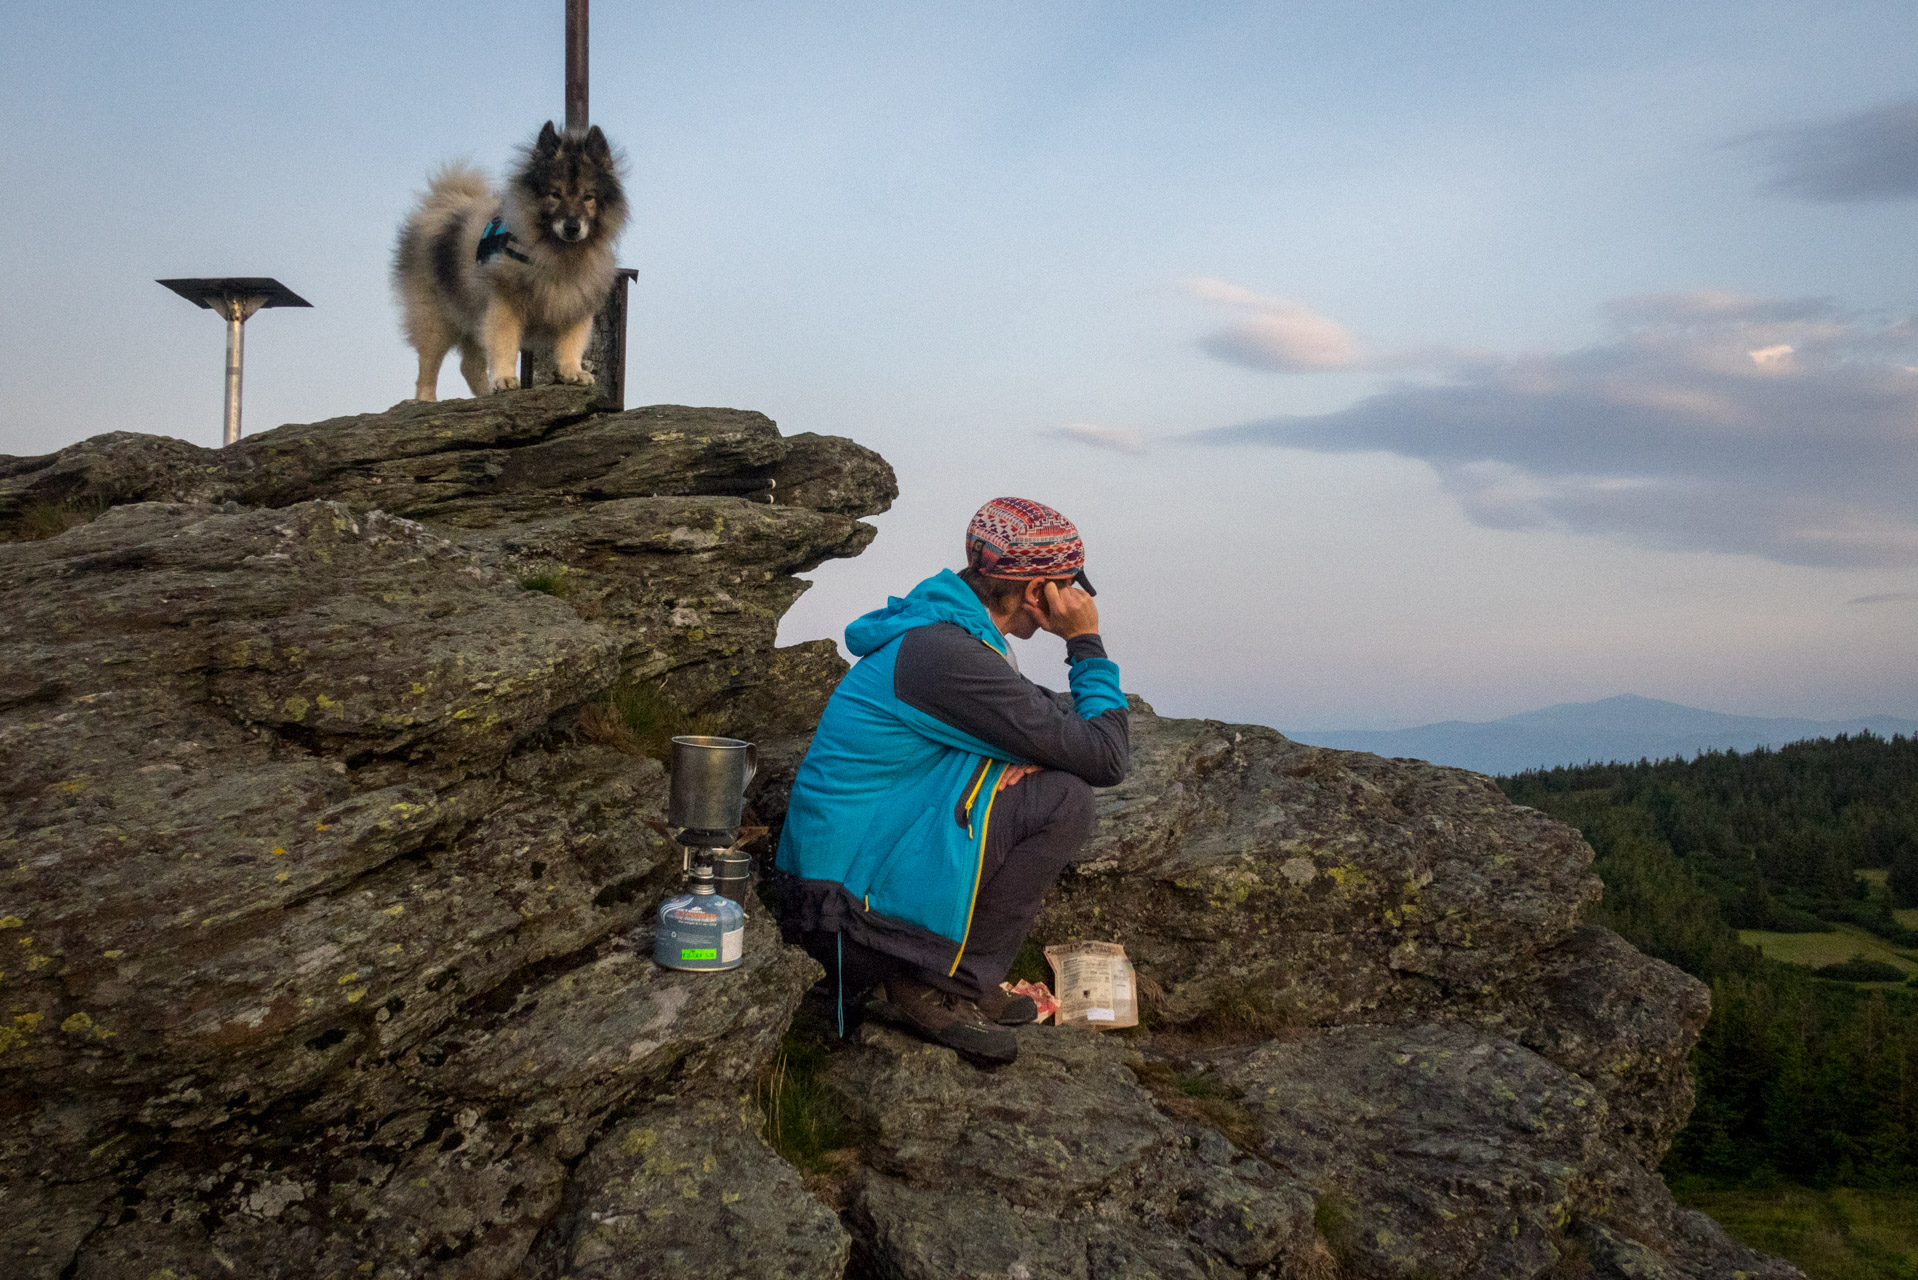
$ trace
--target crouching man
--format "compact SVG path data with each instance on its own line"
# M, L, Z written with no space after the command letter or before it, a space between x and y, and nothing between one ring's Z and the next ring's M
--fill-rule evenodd
M943 571L847 627L846 646L859 659L832 696L795 782L777 859L786 891L786 927L826 968L843 1006L883 983L883 1016L983 1064L1010 1062L1017 1042L1006 1027L1035 1020L1035 1003L999 989L1047 891L1089 835L1093 819L1091 787L1120 783L1128 767L1128 714L1116 664L1106 658L1077 528L1055 510L1030 500L1000 497L982 507L967 527L965 571ZM1071 707L1020 674L1007 637L1029 638L1040 628L1065 639Z

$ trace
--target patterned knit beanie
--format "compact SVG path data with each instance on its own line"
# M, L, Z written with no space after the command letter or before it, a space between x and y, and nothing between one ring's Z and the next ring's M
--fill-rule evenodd
M966 535L967 565L985 576L1003 579L1053 579L1070 578L1090 595L1097 595L1084 572L1085 551L1077 528L1059 512L1041 503L1014 497L991 499L971 518Z

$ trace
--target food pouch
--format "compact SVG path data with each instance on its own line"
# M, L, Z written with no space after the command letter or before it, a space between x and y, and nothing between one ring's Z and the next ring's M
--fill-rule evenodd
M1079 1026L1102 1030L1137 1026L1137 981L1122 946L1111 943L1084 942L1044 948L1054 974L1053 986L1059 1006L1054 1022L1060 1026Z

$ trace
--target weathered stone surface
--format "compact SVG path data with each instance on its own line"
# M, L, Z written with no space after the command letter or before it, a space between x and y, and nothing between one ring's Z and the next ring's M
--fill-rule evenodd
M1160 719L1135 700L1133 775L1100 797L1100 823L1083 861L1060 882L1035 931L1042 939L1114 938L1167 993L1152 1024L1213 1039L1286 1037L1255 1052L1262 1069L1304 1090L1284 1111L1331 1150L1348 1150L1367 1117L1382 1113L1385 1164L1340 1192L1404 1248L1367 1254L1380 1275L1416 1272L1430 1256L1477 1257L1486 1274L1535 1274L1559 1257L1572 1207L1594 1241L1606 1230L1670 1268L1759 1265L1713 1226L1678 1213L1653 1171L1690 1112L1694 1089L1686 1060L1710 1009L1706 987L1676 969L1642 955L1607 930L1578 924L1583 905L1597 895L1588 849L1571 829L1508 801L1484 777L1416 762L1304 747L1262 727ZM1358 1046L1379 1047L1418 1023L1445 1058L1486 1058L1490 1065L1416 1097L1369 1094L1341 1068ZM1526 1121L1570 1144L1470 1175L1487 1208L1476 1218L1435 1190L1444 1180L1418 1167L1420 1142L1468 1164L1475 1133L1481 1156L1528 1088L1549 1113ZM1309 1133L1290 1131L1274 1164L1315 1188L1329 1185L1330 1156L1309 1157ZM1220 1078L1253 1103L1256 1071L1248 1059ZM1420 1127L1431 1107L1452 1108L1444 1135ZM1639 1216L1595 1216L1605 1204L1635 1206ZM1341 1028L1323 1039L1304 1034L1310 1027ZM1417 1044L1391 1050L1418 1058Z
M1257 1131L1256 1150L1277 1169L1317 1192L1320 1222L1349 1274L1370 1277L1535 1277L1589 1256L1599 1276L1729 1276L1738 1270L1785 1279L1796 1270L1761 1258L1675 1206L1662 1182L1608 1145L1607 1103L1596 1088L1519 1045L1469 1028L1428 1025L1408 1028L1348 1026L1213 1057L1209 1078L1235 1091Z
M1254 1047L1208 1050L1183 1058L1145 1038L1145 1061L1119 1037L1044 1027L1020 1030L1020 1060L1004 1070L982 1074L943 1050L870 1025L834 1056L828 1080L867 1135L850 1214L857 1259L874 1274L907 1278L1305 1275L1483 1280L1575 1274L1588 1257L1598 1278L1728 1276L1736 1270L1786 1280L1797 1272L1742 1248L1702 1217L1679 1210L1658 1178L1610 1144L1606 1100L1597 1088L1520 1045L1471 1027L1429 1024L1410 1027L1352 1026L1303 1031ZM1175 1103L1203 1097L1243 1149ZM1162 1082L1156 1100L1141 1078Z
M1590 1082L1607 1102L1607 1140L1649 1169L1655 1169L1690 1114L1695 1088L1687 1059L1710 1012L1710 990L1670 964L1645 956L1608 929L1586 925L1560 946L1542 954L1534 993L1515 992L1509 1013L1486 1024L1502 1027L1514 1039Z
M401 1042L474 989L638 920L639 907L593 901L609 885L653 870L668 855L642 819L658 811L660 769L583 743L504 760L515 744L618 675L618 642L548 597L521 590L415 525L309 502L281 511L212 516L181 506L124 506L58 539L9 548L0 582L14 605L0 621L0 641L61 692L46 704L11 710L0 723L0 769L10 781L4 848L14 861L7 892L18 963L5 978L17 1028L7 1066L53 1084L84 1072L92 1089L130 1085L155 1090L142 1108L157 1120L166 1079L204 1072L187 1113L214 1106L216 1076L257 1100L305 1086L366 1038ZM530 824L514 820L530 804L541 812Z
M1601 1160L1601 1100L1590 1086L1516 1045L1460 1029L1344 1027L1257 1048L1218 1065L1216 1079L1238 1091L1258 1130L1258 1150L1265 1159L1336 1204L1347 1265L1364 1275L1535 1276L1558 1260L1563 1225L1578 1206L1581 1176Z
M1461 770L1304 746L1263 727L1162 719L1135 700L1133 773L1123 785L1100 793L1100 822L1083 861L1068 873L1042 913L1036 932L1047 941L1114 938L1167 993L1156 1024L1258 1038L1289 1026L1458 1021L1499 1031L1585 1078L1611 1103L1608 1138L1654 1168L1691 1110L1692 1084L1686 1060L1710 1007L1705 986L1670 966L1646 958L1609 932L1579 925L1580 912L1598 891L1589 849L1573 830L1533 810L1512 804L1485 778Z
M757 1135L761 1119L757 1106L744 1098L732 1101L709 1099L651 1107L620 1126L594 1149L575 1174L573 1200L555 1229L566 1241L555 1273L577 1280L758 1280L764 1277L835 1280L845 1271L851 1240L834 1213L807 1192L800 1179Z
M763 414L655 405L618 414L595 414L590 391L555 386L502 397L398 405L388 412L282 427L215 451L164 438L114 432L41 458L0 458L0 541L29 527L36 506L157 501L281 508L316 498L427 521L491 567L511 576L556 575L575 611L618 632L624 669L642 677L672 674L691 710L721 711L746 688L764 687L778 619L805 587L791 578L830 557L857 555L875 532L854 517L885 510L898 492L890 468L877 455L847 440L807 434L785 439ZM797 704L822 704L827 689L795 690Z
M31 457L0 456L0 534L18 535L32 506L43 503L105 504L109 502L213 502L225 497L216 453L181 440L132 432L112 432L89 438L50 455Z
M1237 1151L1216 1132L1167 1119L1126 1065L1123 1042L1080 1031L1038 1027L1020 1030L1020 1058L1004 1070L982 1074L948 1051L869 1024L834 1062L830 1083L871 1136L862 1153L868 1169L852 1212L874 1271L911 1280L957 1277L1237 1276L1260 1268L1302 1265L1312 1248L1312 1201L1301 1185Z
M809 436L795 449L760 415L670 408L593 417L578 393L556 389L281 429L220 452L124 434L0 466L0 527L36 503L111 504L97 519L47 540L0 545L0 997L0 1254L75 1275L513 1275L559 1212L571 1169L622 1116L642 1108L733 1105L765 1062L817 967L754 920L745 969L719 977L660 971L646 953L650 916L679 865L663 829L664 771L570 733L577 707L624 675L654 676L789 757L841 667L812 646L784 656L771 646L778 616L802 588L790 573L865 546L872 530L853 519L891 500L885 463L850 443ZM766 503L791 453L794 484L834 510ZM793 697L776 707L761 690L762 671L794 673Z
M80 1250L78 1275L145 1277L166 1266L183 1275L227 1273L226 1262L250 1276L315 1277L518 1274L537 1237L557 1217L571 1166L609 1141L599 1136L623 1108L707 1107L709 1097L731 1098L762 1063L817 968L757 922L749 931L746 966L723 979L660 969L652 963L645 931L473 999L436 1034L397 1054L363 1054L340 1067L321 1088L232 1120L205 1136L177 1128L149 1135L154 1144L99 1208L103 1220ZM653 1102L663 1089L683 1102Z
M839 515L860 516L883 510L898 493L890 468L877 455L844 440L807 434L785 439L761 413L656 405L616 414L595 413L591 391L555 386L504 397L401 404L386 412L284 426L213 451L172 439L121 432L102 435L41 458L0 457L0 533L16 526L24 510L36 502L222 502L278 507L323 495L400 515L482 525L521 512L545 513L556 503L658 496L747 496Z
M807 735L844 666L828 643L829 667L820 671L816 696L790 681L791 654L771 648L778 621L805 587L790 575L807 571L829 556L854 556L869 543L873 528L849 518L731 498L615 498L572 514L534 518L461 533L463 543L482 549L518 575L555 574L565 582L566 598L584 619L612 628L624 641L621 660L627 672L644 677L671 674L675 697L691 710L731 709L741 698L751 698L757 710L786 690L777 718L800 724Z
M9 1264L22 1280L60 1280L84 1238L102 1222L104 1207L111 1201L115 1189L110 1179L78 1183L32 1181L21 1179L5 1183L6 1201L0 1211L0 1237L8 1251Z
M1441 1007L1465 1010L1535 969L1537 954L1569 938L1598 887L1589 849L1572 829L1506 800L1489 779L1460 770L1304 746L1265 727L1158 718L1139 703L1133 718L1133 769L1126 783L1101 793L1098 825L1083 861L1069 872L1038 924L1045 938L1100 937L1121 941L1137 965L1167 990L1162 1018L1180 1024L1220 1015L1251 990L1271 1022L1302 1025L1417 1018Z

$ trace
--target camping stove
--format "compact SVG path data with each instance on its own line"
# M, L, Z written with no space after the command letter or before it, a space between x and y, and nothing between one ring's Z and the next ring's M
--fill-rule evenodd
M669 822L682 849L682 870L688 888L660 905L654 957L661 966L689 971L715 971L736 968L743 962L745 903L751 880L751 857L738 848L745 787L756 771L756 746L730 738L690 735L673 738Z

